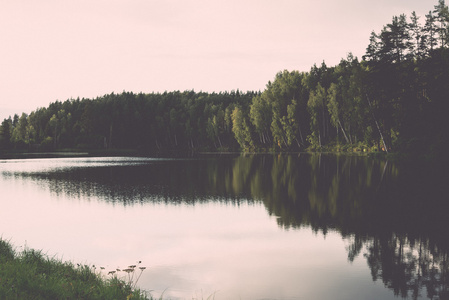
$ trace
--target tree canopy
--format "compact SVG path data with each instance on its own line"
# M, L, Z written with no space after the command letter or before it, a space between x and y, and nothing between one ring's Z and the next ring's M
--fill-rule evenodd
M422 19L414 11L409 18L405 13L395 17L378 32L371 33L365 55L360 60L350 53L335 66L329 67L324 63L312 66L309 72L289 71L278 72L262 92L245 92L237 91L214 93L183 91L145 94L128 92L108 94L94 99L69 99L63 102L57 101L44 108L39 108L29 114L23 113L3 120L0 127L0 150L34 150L43 151L62 148L135 149L143 152L192 149L211 150L252 150L291 151L313 150L356 151L397 151L439 155L449 146L449 120L446 116L449 110L449 10L444 0L440 0Z

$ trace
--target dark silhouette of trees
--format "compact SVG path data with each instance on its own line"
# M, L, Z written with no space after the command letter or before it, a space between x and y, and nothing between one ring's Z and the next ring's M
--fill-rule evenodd
M287 71L278 72L273 81L268 82L264 91L243 93L239 91L212 93L181 91L147 94L127 92L106 95L92 99L70 99L63 102L57 101L44 108L5 120L1 126L0 150L46 150L66 148L101 149L133 149L144 152L194 149L211 150L254 150L295 151L301 150L364 151L395 151L440 156L449 145L448 121L449 97L449 11L444 0L440 0L426 16L423 23L414 11L409 19L404 13L395 17L378 32L372 31L366 51L361 61L350 53L337 66L329 67L324 63L312 66L309 72Z

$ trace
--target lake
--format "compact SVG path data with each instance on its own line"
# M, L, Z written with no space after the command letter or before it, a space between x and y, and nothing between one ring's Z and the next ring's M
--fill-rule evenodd
M187 158L155 158L121 157L0 160L0 236L20 249L26 247L41 249L50 256L96 266L107 277L109 271L140 263L146 267L137 284L157 298L163 293L165 299L224 299L398 299L449 299L449 267L449 218L448 175L444 168L429 168L412 164L401 164L365 157L310 154L260 155L206 155ZM118 277L125 277L126 273L118 272Z

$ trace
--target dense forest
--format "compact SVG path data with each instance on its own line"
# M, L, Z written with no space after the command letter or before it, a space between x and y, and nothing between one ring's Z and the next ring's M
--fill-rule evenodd
M0 129L0 151L46 151L58 149L133 149L143 153L174 150L271 151L370 151L401 152L441 156L449 145L449 24L449 10L444 0L440 0L422 19L413 12L409 17L404 14L395 17L378 32L372 32L365 54L361 60L349 53L337 66L329 67L324 63L312 66L309 72L280 71L262 92L245 92L237 91L214 93L179 91L149 94L125 92L118 94L114 93L93 99L69 99L63 102L57 101L44 108L39 108L29 114L23 113L3 120Z

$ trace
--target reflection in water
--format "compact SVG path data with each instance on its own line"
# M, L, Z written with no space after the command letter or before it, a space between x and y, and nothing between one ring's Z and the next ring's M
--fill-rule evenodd
M185 160L161 160L141 159L105 160L92 167L93 162L58 164L53 168L42 170L17 169L2 172L3 177L19 176L29 178L52 193L78 199L100 199L115 204L132 205L156 202L193 205L210 201L217 201L236 204L261 201L270 215L277 217L278 226L286 229L308 227L325 235L331 230L339 232L348 243L347 250L348 260L352 262L357 257L363 254L370 269L373 280L381 280L395 295L417 299L421 297L448 299L449 295L448 257L449 243L447 209L449 199L444 195L448 178L439 172L408 165L398 166L394 163L354 156L312 155L260 155L224 156Z
M254 164L261 169L254 171L251 193L264 201L269 213L279 217L278 224L286 228L291 227L311 226L315 231L321 231L325 234L331 228L340 232L343 237L351 242L348 248L348 259L351 261L363 251L371 271L373 280L381 279L386 286L394 290L395 295L417 299L423 287L430 299L438 295L440 299L448 299L449 275L448 253L449 247L449 219L445 210L449 200L443 191L444 185L449 181L438 172L436 177L415 168L402 166L400 175L398 167L391 163L364 158L345 156L339 157L316 155L296 158L280 156Z

